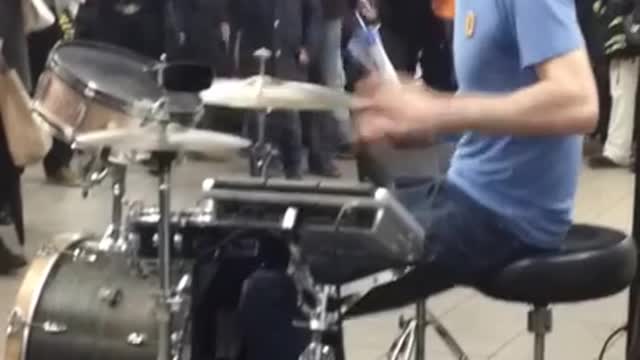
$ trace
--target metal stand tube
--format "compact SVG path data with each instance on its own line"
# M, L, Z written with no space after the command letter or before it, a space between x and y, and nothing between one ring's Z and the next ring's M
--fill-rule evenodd
M415 339L415 360L425 360L426 346L425 347L426 337L427 317L426 300L421 300L416 303L416 316Z
M534 336L534 360L544 360L545 350L545 336L544 334L536 333Z
M123 234L124 199L126 192L126 171L127 169L125 165L112 163L111 167L112 177L112 212L111 221L112 231L111 236L113 241L117 242Z
M170 305L172 280L171 282L171 253L170 214L171 182L171 167L173 156L172 154L158 154L160 171L159 180L159 211L160 215L158 231L158 238L159 242L158 250L161 294L158 306L158 312L159 345L158 360L171 360L172 356L171 325L171 312Z

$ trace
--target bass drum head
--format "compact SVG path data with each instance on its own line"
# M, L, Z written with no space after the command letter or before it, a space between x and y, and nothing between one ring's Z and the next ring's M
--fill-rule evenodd
M6 360L84 359L89 360L155 360L157 352L157 333L154 294L158 284L151 279L143 277L130 266L125 255L95 251L95 242L79 241L71 244L62 252L48 258L36 259L25 280L39 283L40 291L33 291L29 306L31 308L24 318L33 325L29 327L11 326ZM9 351L12 331L14 336L22 336L22 350L18 353ZM39 266L37 260L48 262L48 266Z
M78 40L61 43L53 49L49 62L49 67L69 84L73 88L81 93L90 85L95 91L98 98L106 98L107 105L119 107L131 107L135 104L144 103L152 104L162 96L162 90L157 81L158 62L152 59L144 57L126 49L111 45L94 42Z

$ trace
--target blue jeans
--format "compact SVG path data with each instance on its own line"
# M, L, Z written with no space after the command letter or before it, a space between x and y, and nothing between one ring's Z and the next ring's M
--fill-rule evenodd
M397 182L398 198L424 227L427 233L422 260L412 272L396 282L376 288L361 300L347 315L354 316L392 309L430 296L458 284L474 286L515 260L545 251L526 244L504 227L504 219L477 203L453 185L444 181L427 181L416 179L406 179ZM299 315L296 306L294 285L283 272L260 270L245 282L240 307L247 349L247 360L266 359L294 360L306 346L307 338L305 331L291 326L293 319Z

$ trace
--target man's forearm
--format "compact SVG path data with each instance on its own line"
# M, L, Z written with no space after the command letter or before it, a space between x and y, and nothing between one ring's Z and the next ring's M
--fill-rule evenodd
M532 86L509 94L485 95L469 95L451 96L443 100L446 104L440 117L438 128L443 133L452 133L468 130L498 134L531 135L558 135L589 132L595 124L598 110L597 101L583 91L568 91L548 82L540 82Z

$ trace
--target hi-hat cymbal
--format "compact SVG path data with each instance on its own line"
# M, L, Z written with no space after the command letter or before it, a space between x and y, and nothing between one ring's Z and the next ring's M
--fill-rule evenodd
M329 111L337 109L348 109L354 107L354 99L348 94L325 87L308 83L300 82L285 81L267 76L257 76L246 79L215 79L210 88L200 93L203 102L208 105L250 109L265 109L307 111Z
M120 151L156 151L195 152L222 158L230 157L239 150L250 146L251 142L243 138L227 134L211 131L189 129L173 124L164 129L156 124L141 128L107 130L93 132L80 135L76 138L75 146L79 148L95 148L108 147Z

